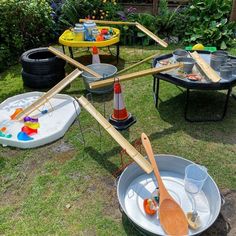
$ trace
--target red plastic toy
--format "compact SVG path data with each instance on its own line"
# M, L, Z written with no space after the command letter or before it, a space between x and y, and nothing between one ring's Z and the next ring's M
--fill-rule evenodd
M157 206L156 202L151 199L144 199L143 205L145 213L149 215L153 215L156 214L157 210ZM154 206L152 208L154 209L151 209L150 205Z
M37 134L38 130L37 132L37 129L32 129L26 126L23 126L21 130L23 132L30 136L36 134Z

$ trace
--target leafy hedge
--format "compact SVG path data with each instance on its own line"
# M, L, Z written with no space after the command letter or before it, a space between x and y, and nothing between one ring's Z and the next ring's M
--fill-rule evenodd
M159 12L157 16L145 13L136 13L136 8L132 8L123 11L117 0L95 0L91 1L87 0L0 0L0 71L5 67L13 62L22 52L30 48L47 45L49 41L51 41L59 37L63 30L74 25L81 18L89 17L93 19L100 19L130 21L137 21L162 38L170 38L175 35L179 40L188 44L202 43L205 45L211 45L223 49L233 45L235 33L235 23L228 21L232 5L232 0L191 0L189 5L184 8L178 8L173 11L168 8L167 0L160 0L159 8ZM120 26L115 25L121 29L121 33L123 44L132 44L140 43L147 45L152 42L149 37L134 27Z
M15 61L18 56L24 51L30 48L42 46L48 43L53 37L53 31L54 23L51 16L52 10L50 6L46 0L1 0L0 3L0 67L0 71L8 65Z
M51 1L51 5L54 10L54 18L57 19L58 25L57 29L59 30L63 30L67 27L72 27L76 23L78 23L79 19L88 17L92 19L107 20L111 20L115 18L118 10L122 7L118 4L116 0L95 0L91 1L87 0L66 0L62 1L56 0L58 1Z
M235 26L236 26L235 22L229 22L229 18L232 6L232 0L192 0L190 6L186 10L185 14L188 18L186 26L186 30L184 36L184 41L191 43L202 43L205 45L212 45L225 50L228 46L232 46L234 35L236 30Z
M235 40L236 26L235 22L229 22L229 17L231 12L232 4L232 0L193 0L186 6L181 8L180 6L173 10L169 10L167 0L160 0L158 15L154 16L146 13L136 13L134 8L132 12L128 11L130 10L119 13L122 20L133 21L138 21L153 32L163 38L170 40L177 37L180 42L189 45L193 45L197 43L201 43L204 45L208 45L215 46L219 49L225 49L228 47L233 47L235 44ZM138 38L142 38L142 42L146 45L150 44L149 37L142 33L130 27L124 26L126 27L122 27L122 33L127 34L128 30L136 34Z

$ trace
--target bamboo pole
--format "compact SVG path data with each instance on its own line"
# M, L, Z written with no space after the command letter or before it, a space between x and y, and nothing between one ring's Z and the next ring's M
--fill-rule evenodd
M136 23L136 27L142 31L158 43L162 46L165 47L169 46L168 45L165 41L161 39L157 36L142 25L137 22Z
M85 97L81 96L81 97L77 99L81 106L82 106L97 120L100 124L114 139L127 153L147 174L151 173L153 169L152 168L149 162L132 146L116 129L99 113Z
M213 70L211 66L208 64L206 62L195 50L193 53L190 53L191 56L196 62L200 68L204 73L211 81L215 82L215 83L220 81L221 79L221 77L217 74L215 70Z
M147 69L142 71L132 73L124 75L118 76L120 77L115 77L99 81L90 83L89 85L91 89L92 89L103 87L112 84L116 79L120 81L120 82L122 81L131 80L140 77L152 74L161 73L159 72L168 71L179 67L183 67L183 64L181 63L176 63L174 64L168 65L156 68Z
M118 74L120 74L137 66L142 64L147 61L159 55L159 53L152 55L142 60L141 61L134 64L126 68L125 68L117 73Z
M123 25L131 25L135 26L146 34L162 46L165 47L169 46L168 45L167 43L154 34L149 30L139 23L137 22L129 22L117 21L113 21L97 20L92 20L96 23L101 24ZM80 19L79 21L81 22L85 22L88 20L84 19Z
M102 76L97 73L89 68L80 63L68 56L56 49L50 46L48 49L50 51L57 56L61 58L66 61L82 70L87 72L97 78L102 78Z
M136 25L136 22L129 22L117 21L113 21L97 20L91 20L94 22L98 24L105 24L120 25ZM88 20L84 19L80 19L79 22L85 22Z
M43 105L50 99L55 95L58 93L65 87L78 77L82 72L77 69L76 69L72 72L57 84L46 93L37 100L32 104L26 108L20 113L16 116L16 120L22 120L24 117L29 115L34 111L38 109Z

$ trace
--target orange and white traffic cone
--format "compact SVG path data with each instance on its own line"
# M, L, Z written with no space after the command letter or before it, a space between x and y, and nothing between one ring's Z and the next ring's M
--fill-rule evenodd
M119 82L115 82L114 85L114 108L113 113L109 118L109 122L118 130L124 130L126 129L136 122L136 118L129 113L127 112L123 99L121 88L121 86Z
M93 46L92 49L92 64L95 64L100 63L100 60L98 48L95 46Z

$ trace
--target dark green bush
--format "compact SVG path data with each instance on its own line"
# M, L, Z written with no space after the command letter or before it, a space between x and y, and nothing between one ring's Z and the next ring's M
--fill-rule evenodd
M53 37L53 31L54 23L51 16L52 10L46 0L1 0L0 3L0 64L0 70L10 64L24 51L30 48L42 46L47 44Z
M172 42L171 37L174 36L181 40L185 34L188 17L185 13L187 7L182 7L184 6L179 5L174 9L170 9L168 6L168 1L166 0L160 0L159 3L159 9L158 13L156 17L156 23L158 28L157 32L160 37L165 38L166 38Z
M225 49L229 46L232 46L234 36L235 28L235 23L229 22L229 18L232 6L232 0L192 0L190 5L186 11L185 14L188 18L186 26L186 31L184 37L184 41L192 44L197 43L201 43L207 45L217 46L218 48Z
M59 28L64 30L67 27L74 26L74 24L78 22L80 18L90 17L91 19L102 20L112 20L116 17L116 12L121 9L120 5L115 1L117 0L95 0L91 1L87 0L65 0L61 6L61 9L59 18L59 22L60 26Z

